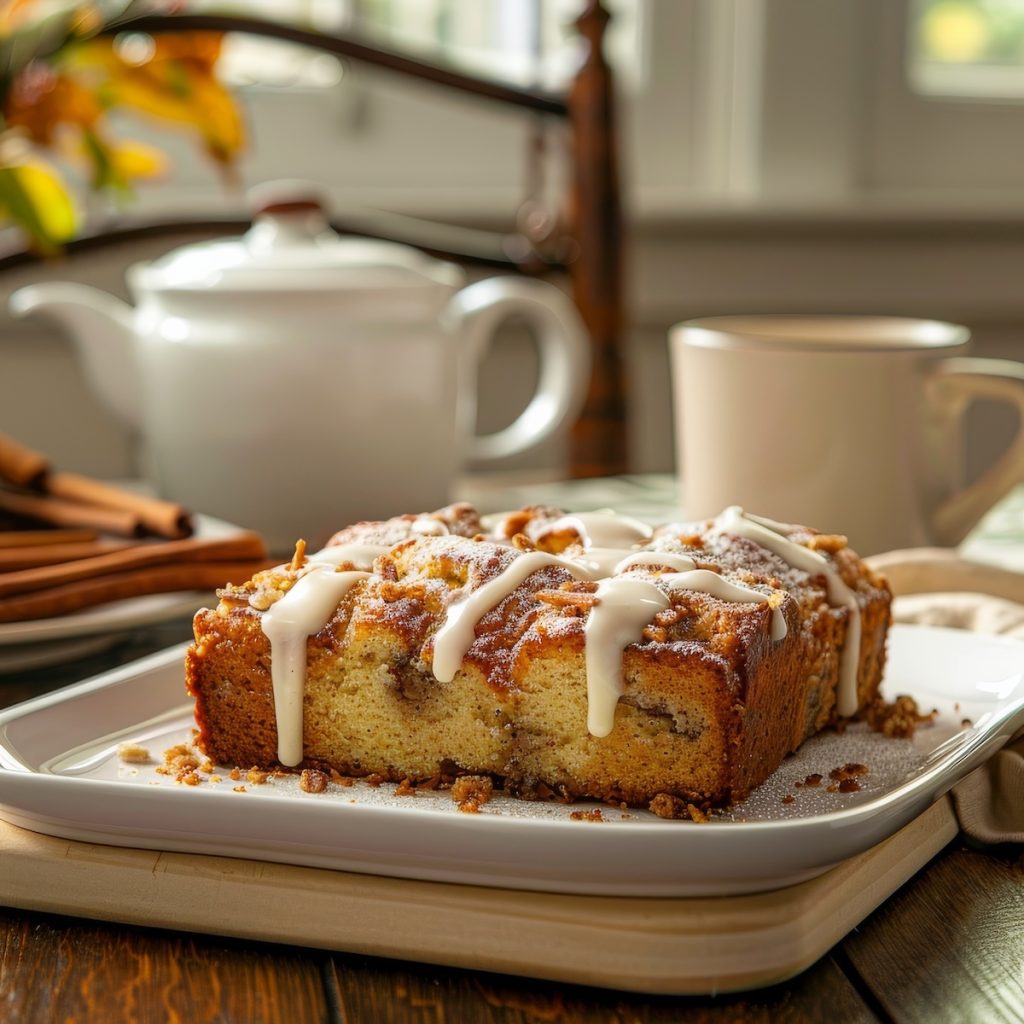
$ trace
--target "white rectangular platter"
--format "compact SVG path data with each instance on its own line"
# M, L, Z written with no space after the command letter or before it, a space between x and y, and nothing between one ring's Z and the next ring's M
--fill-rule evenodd
M887 739L858 726L812 739L745 802L704 824L659 819L644 811L601 808L601 822L573 819L572 814L589 807L515 801L498 795L477 814L461 814L444 791L397 796L392 786L332 786L323 794L303 794L291 777L236 791L236 782L182 786L149 765L124 765L117 756L118 744L131 740L159 753L190 736L191 710L183 691L182 648L177 648L13 708L0 715L0 817L23 828L72 840L173 852L211 854L393 877L514 889L606 896L676 897L737 894L778 889L813 877L895 834L1024 726L1024 642L949 630L899 625L892 630L884 691L890 697L908 692L939 717L910 741ZM869 766L860 791L848 794L795 786L810 773L824 774L851 761Z

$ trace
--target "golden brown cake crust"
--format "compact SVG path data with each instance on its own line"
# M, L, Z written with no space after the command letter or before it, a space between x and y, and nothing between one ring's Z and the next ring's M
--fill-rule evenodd
M757 543L701 523L664 526L641 545L644 551L680 557L764 596L764 600L741 603L664 585L670 576L655 563L641 574L668 598L622 655L622 690L609 736L588 732L586 624L598 599L598 585L560 565L544 565L481 615L458 672L446 683L434 677L435 640L449 608L494 579L525 553L544 549L571 554L581 543L555 509L531 508L504 517L490 538L470 506L454 506L441 512L346 528L331 544L376 543L384 548L368 574L339 599L326 624L307 640L301 762L294 766L412 781L457 774L484 775L522 795L545 791L646 806L662 793L661 805L708 807L740 798L766 778L806 737L835 721L841 654L850 626L850 609L829 603L825 577L802 571ZM195 700L200 745L213 762L279 768L270 640L263 632L263 617L312 567L278 567L222 592L218 608L199 611L186 664L187 688ZM887 586L838 539L794 527L790 538L820 553L855 594L862 624L856 683L860 708L875 698L884 662L890 598ZM785 619L787 636L777 641L770 636L775 607Z

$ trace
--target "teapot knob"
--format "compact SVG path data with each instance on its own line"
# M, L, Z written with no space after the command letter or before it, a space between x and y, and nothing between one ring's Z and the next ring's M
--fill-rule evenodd
M292 214L313 211L323 212L323 207L318 199L312 197L305 199L292 199L270 200L254 210L254 216L260 216L271 214Z
M293 245L308 245L327 236L335 236L329 224L324 201L315 185L306 180L266 182L249 190L247 197L253 216L253 224L243 239L250 252L258 254Z

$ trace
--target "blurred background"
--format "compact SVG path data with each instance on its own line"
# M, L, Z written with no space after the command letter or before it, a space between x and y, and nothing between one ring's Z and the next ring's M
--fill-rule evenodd
M976 354L1022 358L1024 332L1024 0L606 0L612 18L604 46L614 74L623 214L624 323L621 350L626 369L629 465L634 472L671 471L673 454L666 334L669 325L690 317L738 312L885 313L948 319L972 328ZM124 267L167 251L187 238L168 231L83 253L61 253L60 240L129 224L247 217L246 189L269 180L298 177L315 183L341 219L381 212L419 228L437 222L471 232L511 230L519 217L559 218L569 145L562 128L337 57L262 38L228 35L209 71L238 109L238 125L211 101L154 120L145 105L115 104L104 114L111 136L133 143L109 163L116 187L97 190L97 156L83 162L32 123L32 97L16 112L9 89L1 165L41 155L65 191L43 204L60 222L49 226L60 239L44 262L8 264L0 275L0 311L15 288L42 278L83 281L125 296ZM172 5L180 13L237 13L331 33L354 34L388 50L532 89L564 90L580 64L582 41L573 28L582 0L197 0ZM97 476L129 477L138 473L136 442L91 393L65 334L43 321L17 321L0 312L0 429L48 453L58 464ZM487 430L510 421L534 386L532 340L512 324L483 367L478 417ZM1012 414L996 407L971 410L971 463L978 470L1013 432ZM60 9L48 0L7 0L1 26L8 77L22 54L18 34L28 18ZM146 66L158 44L143 32L115 36L118 57L128 66ZM556 442L512 465L557 473L565 464L565 447ZM25 246L14 201L5 193L5 253ZM123 4L76 5L115 17Z

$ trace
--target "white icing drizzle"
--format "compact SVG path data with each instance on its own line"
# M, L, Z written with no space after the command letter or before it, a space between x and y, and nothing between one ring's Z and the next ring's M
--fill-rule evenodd
M599 510L592 512L570 514L557 519L540 532L539 537L570 530L577 532L584 553L569 556L573 561L587 569L592 580L613 575L615 566L630 549L651 539L654 531L649 525L633 518L617 515L610 510Z
M411 531L414 535L421 536L441 536L448 535L450 532L445 523L434 517L421 515L414 520L411 526Z
M641 551L629 555L614 566L612 573L614 575L636 568L664 566L675 572L684 572L696 569L696 562L687 556L669 552L647 551Z
M295 766L303 759L303 700L306 671L306 639L324 628L344 594L369 573L362 571L333 572L326 567L315 565L261 617L262 630L271 642L271 669L278 736L278 760L285 766Z
M656 614L669 606L670 601L652 582L616 575L599 583L597 593L598 602L589 614L585 627L588 698L588 732L599 737L609 735L613 728L616 705L625 688L622 664L625 649L641 637L643 628L650 623ZM645 551L628 556L616 568L616 572L649 566L666 566L674 570L660 578L669 590L689 590L705 593L720 600L747 603L765 603L767 595L731 582L711 571L695 569L693 560L681 555ZM771 640L782 640L788 631L780 608L773 608Z
M763 593L729 581L718 574L710 571L697 569L668 577L665 581L669 590L691 590L705 593L720 600L738 603L768 603L768 597ZM789 631L780 607L772 607L772 624L770 636L773 642L784 639Z
M588 730L593 736L604 737L612 732L617 704L624 690L622 662L625 649L638 638L656 614L669 606L669 600L659 588L648 581L626 577L612 577L600 580L596 593L597 603L590 611L584 628L588 707Z
M576 532L584 549L619 549L628 550L635 545L649 541L653 535L653 527L631 517L619 516L609 510L599 510L594 512L569 514L554 521L541 532L540 536L571 530Z
M858 707L857 682L861 635L860 607L853 591L844 583L830 563L821 554L794 542L784 535L785 526L768 519L750 516L738 506L730 506L714 521L717 530L743 536L774 552L790 565L812 575L822 575L826 578L827 598L832 606L845 606L850 612L846 641L841 653L840 674L837 698L837 710L840 715L853 715Z
M337 566L343 563L351 563L358 569L370 571L376 558L390 550L390 546L384 545L361 543L346 543L327 547L310 555L308 559L310 563Z
M509 595L534 572L547 566L557 565L566 569L579 579L590 579L587 569L564 558L547 553L535 551L519 555L499 574L463 598L450 604L446 612L445 621L435 635L432 668L435 678L446 683L453 679L475 637L475 628L480 619Z

